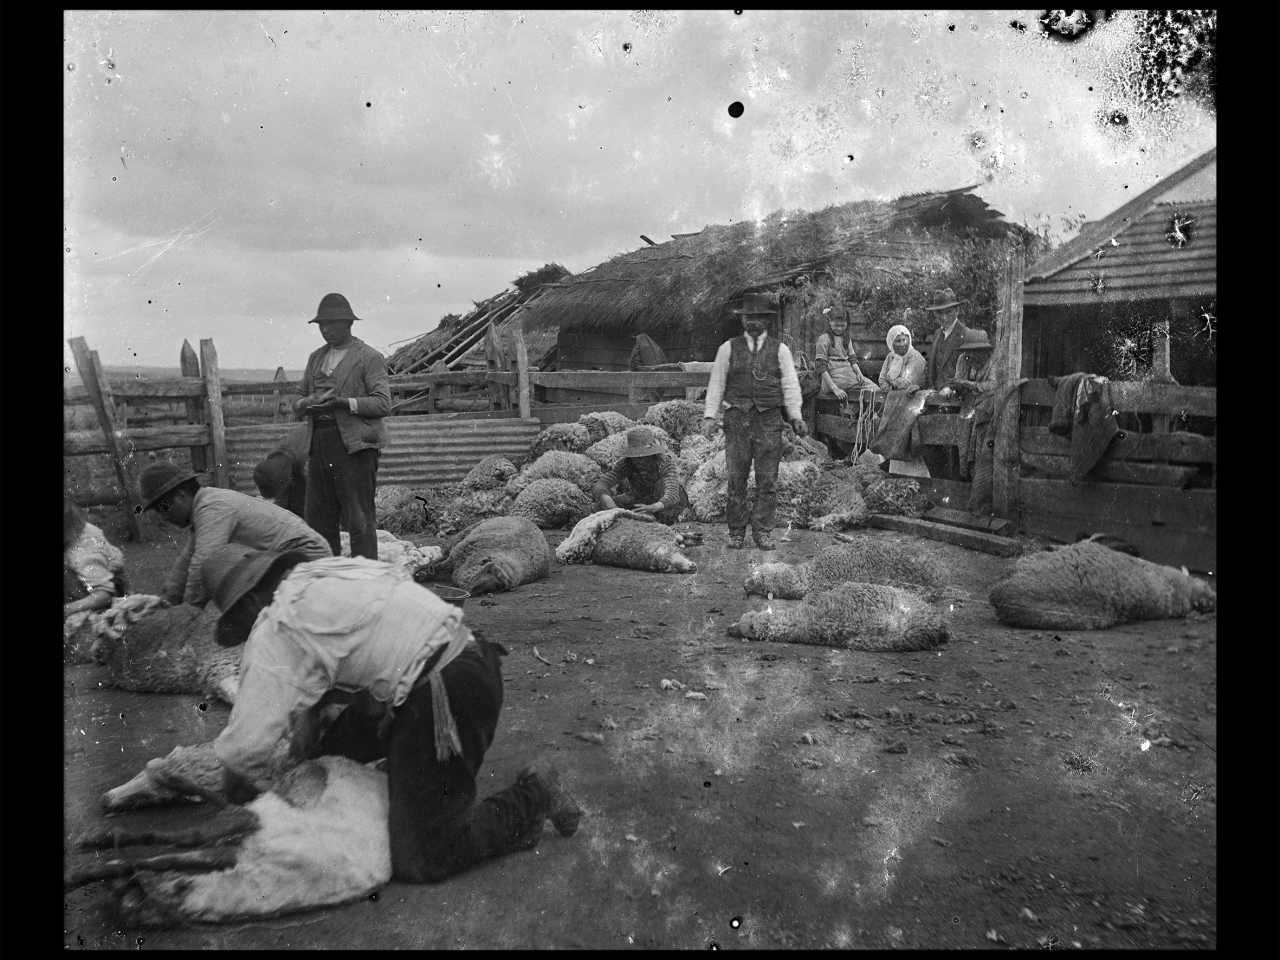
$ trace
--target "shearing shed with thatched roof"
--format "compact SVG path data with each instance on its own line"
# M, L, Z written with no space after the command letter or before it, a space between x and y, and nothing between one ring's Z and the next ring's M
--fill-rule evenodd
M861 305L850 332L860 343L864 371L875 377L887 350L882 338L893 323L906 322L921 344L930 332L930 315L922 311L931 289L948 285L967 301L960 314L967 325L993 330L998 281L1010 244L1033 245L1036 235L1006 221L967 187L885 200L856 201L815 211L778 211L762 219L710 226L696 233L676 234L669 242L646 245L549 286L521 311L526 332L558 330L558 369L626 369L635 338L645 333L658 343L669 362L712 360L720 343L741 331L733 309L746 292L765 292L779 298L782 316L776 330L799 356L812 357L817 336L826 328L821 309L832 304Z

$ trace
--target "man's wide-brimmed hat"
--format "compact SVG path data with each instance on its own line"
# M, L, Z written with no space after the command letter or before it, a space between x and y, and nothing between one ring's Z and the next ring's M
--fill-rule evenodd
M215 637L221 646L234 646L239 638L233 637L224 627L225 617L241 599L280 566L304 562L308 557L301 551L260 551L238 544L227 544L218 548L203 564L201 574L205 588L222 614Z
M623 449L622 456L628 458L650 456L664 452L664 448L656 433L647 427L636 427L627 431L627 446Z
M936 311L959 305L967 301L961 299L957 299L952 289L948 287L933 292L931 296L931 303L923 309L930 311Z
M755 293L749 293L744 295L741 307L732 309L734 313L742 316L753 315L762 315L776 316L779 312L777 306L767 294Z
M957 349L961 351L970 351L994 349L994 345L990 342L989 337L986 331L974 329L969 329L966 334L964 339Z
M354 321L361 319L354 315L348 301L343 295L336 293L325 294L321 301L316 316L308 323L317 323L323 321L337 320Z
M156 503L176 487L186 481L198 477L197 473L185 470L168 461L158 461L147 466L142 472L139 480L143 510L149 510L155 507Z

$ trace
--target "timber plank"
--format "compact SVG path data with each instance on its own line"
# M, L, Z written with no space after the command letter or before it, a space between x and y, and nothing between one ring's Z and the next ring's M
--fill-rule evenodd
M201 426L204 434L199 445L192 445L189 450L193 470L201 473L207 470L207 451L206 447L209 437L202 394L200 398L190 397L185 400L188 423ZM195 352L188 341L184 339L180 354L180 370L184 378L198 379L202 387L204 382L200 374L199 362Z
M1189 416L1216 417L1216 387L1187 387L1178 385L1129 381L1111 381L1112 398L1118 411L1125 412L1159 413L1174 415L1185 413ZM1042 378L1028 382L1021 387L1021 403L1026 406L1042 406L1053 407L1057 390Z
M1198 472L1196 467L1119 461L1103 458L1088 474L1088 479L1105 482L1164 486L1180 489ZM1070 467L1068 457L1024 453L1020 461L1025 465L1040 469L1054 477L1067 477Z
M1003 536L1010 532L1013 525L1010 520L992 517L981 517L958 509L935 507L926 512L923 519L931 521L974 530L978 530Z
M955 414L938 414L928 415L922 414L916 419L922 443L928 445L958 445L966 440L971 427L971 418L965 418Z
M568 405L556 405L534 406L531 413L544 425L553 423L576 422L581 416L592 413L608 411L618 412L632 419L638 419L646 413L650 404L617 403L616 404Z
M1111 442L1105 455L1106 460L1158 460L1182 463L1202 463L1216 461L1216 438L1188 432L1175 432L1158 435L1125 431ZM1024 427L1021 436L1021 448L1024 454L1066 457L1070 455L1070 444L1068 439L1049 432L1048 427Z
M108 382L113 397L123 399L145 397L182 399L188 397L204 397L205 385L203 380L191 378L140 381L118 379ZM64 403L92 403L88 390L82 385L64 386ZM271 392L269 388L263 392Z
M913 534L925 538L954 544L994 555L1007 557L1016 556L1022 552L1022 545L1018 540L926 520L897 516L888 516L872 514L867 521L870 526Z
M220 375L216 349L212 339L201 339L200 344L201 371L206 385L210 444L210 452L212 459L212 469L217 487L227 488L230 486L228 469Z
M134 428L121 432L120 437L134 450L165 449L179 447L206 447L209 441L208 428L202 425L182 424L168 427ZM113 448L101 433L94 431L77 431L64 433L64 455L79 455L105 453L113 453Z
M928 477L921 477L916 479L922 493L936 506L947 508L963 508L967 506L969 499L971 486L969 482Z
M130 457L125 451L115 413L113 395L96 351L91 351L84 337L76 337L68 341L87 394L94 406L104 440L111 454L113 468L119 485L125 496L123 504L130 541L138 541L141 537L136 514L141 511L140 504L134 501L133 492L135 488L129 469Z

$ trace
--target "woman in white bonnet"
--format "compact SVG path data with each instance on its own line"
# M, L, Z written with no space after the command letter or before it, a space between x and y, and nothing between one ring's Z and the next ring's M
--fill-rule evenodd
M912 335L905 325L898 324L890 328L886 336L886 343L890 351L885 360L878 378L878 385L885 390L906 390L910 393L916 392L923 384L926 371L926 360L912 345Z

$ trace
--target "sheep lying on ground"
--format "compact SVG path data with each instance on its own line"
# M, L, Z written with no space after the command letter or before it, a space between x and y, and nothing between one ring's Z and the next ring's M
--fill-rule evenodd
M593 484L600 478L602 471L600 465L585 455L566 451L552 450L541 455L537 460L523 468L518 475L509 479L505 486L507 494L514 499L532 482L539 479L556 478L569 481L589 495Z
M507 515L512 505L512 499L506 494L505 487L491 490L464 491L438 508L436 525L437 533L441 535L449 535L465 529L484 519Z
M823 471L814 486L811 499L809 529L819 531L838 530L858 526L865 523L870 514L862 495L862 485L854 468L845 467Z
M71 662L81 664L98 662L131 625L162 606L165 601L159 596L144 594L132 594L113 599L109 609L78 612L64 619L64 657Z
M549 450L563 450L582 454L592 443L591 436L586 426L580 423L554 423L539 433L530 446L527 459L532 462Z
M544 534L536 525L524 517L512 516L485 520L470 529L449 548L447 556L429 570L433 579L449 578L454 585L467 591L474 596L484 593L513 590L519 585L540 580L547 575L551 553Z
M471 469L461 483L463 490L489 490L501 488L519 472L510 459L501 455L491 455L485 457Z
M519 495L510 509L509 515L523 517L530 520L541 529L553 529L573 525L594 511L594 505L591 497L574 484L566 480L555 478L544 478L532 481Z
M378 560L411 572L421 565L440 561L444 551L439 547L431 546L417 547L411 543L397 537L388 531L379 529L377 533ZM351 556L350 535L345 531L340 533L341 556L347 557Z
M200 799L199 797L167 786L164 782L167 775L175 774L205 791L217 792L222 789L224 768L214 753L213 740L192 746L178 746L165 756L151 760L141 772L126 783L108 791L100 797L104 812L113 813ZM288 752L288 741L286 737L280 741L271 760L269 779L257 783L260 788L267 788L295 765Z
M120 637L99 653L110 669L112 684L121 689L136 692L169 693L188 693L216 697L233 704L238 686L239 648L224 648L217 645L214 636L220 611L211 603L202 608L186 604L155 610L129 626Z
M1215 588L1189 575L1186 571L1146 561L1086 540L1054 551L1029 555L1018 560L1014 573L992 587L989 598L1000 622L1017 627L1045 629L1105 629L1123 622L1184 617L1193 610L1210 612L1216 608Z
M203 829L168 835L151 832L132 836L120 830L105 831L82 839L80 847L123 846L133 843L172 843L201 849L160 857L124 858L67 876L66 888L104 876L128 876L112 889L123 920L143 926L165 926L187 922L224 922L277 915L345 903L369 896L390 882L392 869L388 828L389 800L386 774L343 757L328 756L303 763L282 777L276 787L243 807L226 807Z
M580 417L578 422L587 427L590 435L595 438L592 442L596 442L606 436L624 432L637 424L634 421L622 414L612 411L602 411L586 414Z
M945 585L947 578L942 565L925 550L870 537L862 537L855 543L824 548L813 560L794 565L783 562L754 563L743 586L747 593L784 599L800 599L813 592L832 588L838 584L852 581L869 583L940 587Z
M693 573L697 570L696 565L681 553L682 535L667 526L654 521L651 515L637 513L619 508L596 512L578 522L571 533L556 550L557 559L568 564L592 562L599 564L659 572Z
M428 507L430 501L407 486L401 485L378 486L375 495L375 515L377 528L398 536L406 534L421 534L429 532L431 526Z
M844 583L832 589L811 594L801 603L773 604L764 611L747 611L729 630L730 635L752 640L810 644L871 651L909 651L929 649L947 641L950 631L946 617L928 606L916 594L888 586L863 583Z
M883 515L898 515L919 518L932 507L931 501L922 493L918 482L906 479L892 478L883 475L880 479L874 480L868 484L863 492L863 498L867 507L871 512Z

